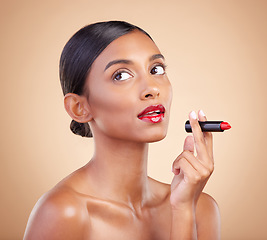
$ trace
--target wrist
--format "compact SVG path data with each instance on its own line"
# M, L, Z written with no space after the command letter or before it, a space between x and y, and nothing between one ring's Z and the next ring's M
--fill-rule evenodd
M192 207L183 207L179 208L172 208L172 219L176 221L174 222L180 221L184 222L184 223L189 221L190 222L192 221L193 223L196 219L196 212L194 208Z
M196 206L197 205L193 202L182 202L184 203L171 204L172 212L195 212Z
M196 217L196 216L194 204L182 204L178 206L172 206L172 219L171 236L171 240L175 240L182 239L180 240L189 239L197 239Z

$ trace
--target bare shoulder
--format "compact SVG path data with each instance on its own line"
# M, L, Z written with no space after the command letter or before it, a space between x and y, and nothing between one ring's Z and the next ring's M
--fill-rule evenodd
M202 239L220 239L220 214L218 205L216 201L209 195L205 193L202 193L199 198L196 211L196 216L198 236Z
M166 200L169 202L169 198L171 193L171 189L170 184L165 184L167 183L160 182L152 178L149 178L150 185L153 193L155 193L153 194L159 198L159 199Z
M220 216L219 209L218 205L214 198L213 198L209 195L205 193L201 193L201 194L198 201L197 208L197 217L200 219L205 217L208 215L210 215L214 217L218 217Z
M40 240L45 239L83 239L85 232L84 228L85 224L89 222L88 216L88 212L84 210L86 207L77 194L70 188L66 186L57 186L42 196L35 205L29 218L24 237L25 240L38 239Z

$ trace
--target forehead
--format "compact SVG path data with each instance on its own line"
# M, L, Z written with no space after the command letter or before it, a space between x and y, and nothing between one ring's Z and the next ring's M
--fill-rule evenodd
M151 39L145 34L138 30L134 30L134 31L122 36L110 43L96 59L92 66L98 66L98 67L106 65L110 61L118 59L125 59L135 61L149 59L152 55L160 53L159 49Z

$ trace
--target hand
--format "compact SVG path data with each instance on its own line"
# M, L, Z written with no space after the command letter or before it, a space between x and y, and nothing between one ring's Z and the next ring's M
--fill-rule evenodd
M173 170L172 170L175 175L171 184L171 195L170 199L171 205L173 209L180 209L186 207L195 207L197 203L199 197L202 191L214 169L213 153L212 146L212 134L208 132L203 133L199 125L197 117L195 112L191 112L189 115L189 119L192 129L193 136L189 136L185 139L183 151L176 159L173 163ZM207 121L206 117L201 110L200 112L199 110L198 115L200 121ZM196 157L194 154L194 146L196 150Z

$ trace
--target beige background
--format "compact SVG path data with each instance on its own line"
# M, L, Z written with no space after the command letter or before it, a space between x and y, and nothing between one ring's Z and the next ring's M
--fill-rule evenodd
M267 180L266 167L266 137L267 37L267 1L263 0L186 1L138 0L134 1L118 0L100 0L96 1L82 0L14 1L2 0L0 11L1 36L0 40L1 68L0 74L1 80L1 143L0 148L1 165L0 184L1 190L0 221L0 239L9 240L21 239L31 210L38 198L68 174L86 163L93 154L93 141L73 135L69 130L70 118L63 108L63 99L58 76L58 64L61 51L65 43L74 32L85 25L96 21L109 20L126 20L143 28L150 33L167 59L169 77L173 85L174 95L169 133L165 140L151 145L149 159L149 175L168 184L172 180L171 163L181 151L185 136L184 123L190 110L203 109L209 119L230 121L232 129L227 132L214 134L216 169L205 190L215 198L220 206L222 219L222 240L267 239L267 199L266 184Z

